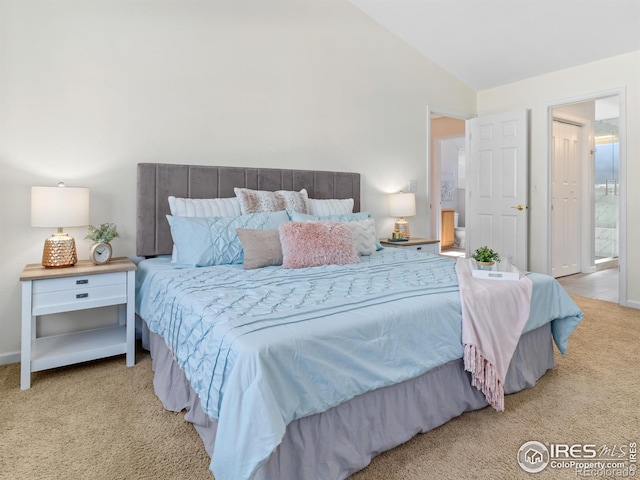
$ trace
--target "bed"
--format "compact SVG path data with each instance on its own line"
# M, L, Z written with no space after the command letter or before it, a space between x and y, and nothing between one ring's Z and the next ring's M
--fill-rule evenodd
M245 270L241 263L187 266L172 261L173 241L168 221L168 197L211 199L234 198L234 187L266 191L306 191L310 199L353 200L354 215L360 211L360 177L357 173L157 164L138 164L137 252L147 258L138 265L136 309L143 322L143 344L150 350L153 361L155 391L167 410L186 411L185 418L193 423L212 459L210 467L217 480L260 479L342 479L365 467L373 457L468 411L487 407L484 395L472 385L463 365L459 293L454 261L440 256L376 246L375 252L359 257L358 263L289 269L277 265ZM568 338L583 314L558 283L550 277L530 273L533 284L531 312L510 363L504 386L505 394L531 387L554 364L553 343L565 354Z

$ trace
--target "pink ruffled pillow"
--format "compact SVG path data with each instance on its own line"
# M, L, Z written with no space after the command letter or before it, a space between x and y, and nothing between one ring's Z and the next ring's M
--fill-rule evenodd
M360 262L354 243L351 231L345 223L335 222L288 222L279 225L279 234L283 255L283 268L302 268L333 264L337 265L352 264Z

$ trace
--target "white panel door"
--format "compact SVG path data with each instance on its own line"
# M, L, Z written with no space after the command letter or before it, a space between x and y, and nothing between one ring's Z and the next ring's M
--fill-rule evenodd
M526 109L479 117L469 121L469 137L468 220L466 235L469 254L484 244L497 251L503 259L511 257L512 263L522 270L528 269L528 123Z
M559 277L581 272L581 184L580 167L582 155L581 148L581 127L575 125L557 121L553 121L552 138L552 191L551 232L552 240L551 257L552 277Z

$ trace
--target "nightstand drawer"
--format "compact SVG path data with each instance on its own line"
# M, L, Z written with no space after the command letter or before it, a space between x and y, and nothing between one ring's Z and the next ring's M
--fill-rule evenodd
M68 311L125 303L127 299L127 288L126 283L120 284L91 287L80 285L72 289L52 292L34 294L32 298L32 315L36 316Z
M393 242L385 239L381 239L380 242L385 248L395 248L435 254L439 254L439 242L440 241L413 237L406 242Z
M69 290L85 290L89 288L111 285L126 285L126 272L115 272L102 274L57 278L33 281L33 293L34 295L52 292L61 292Z
M431 243L433 244L428 244L409 246L405 247L405 248L416 251L421 252L427 253L438 254L438 243Z

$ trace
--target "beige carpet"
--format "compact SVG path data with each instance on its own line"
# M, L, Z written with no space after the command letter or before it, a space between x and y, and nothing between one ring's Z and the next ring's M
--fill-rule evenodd
M374 459L369 467L352 476L351 480L404 480L477 478L482 479L524 479L575 478L575 473L568 470L548 470L534 475L523 472L516 462L517 451L524 442L534 439L543 443L585 443L619 445L634 441L640 443L640 311L623 308L611 303L574 296L586 317L570 339L568 356L557 355L557 366L546 374L533 389L506 397L506 412L498 413L489 408L464 414L432 432L418 436L405 444ZM183 420L183 415L165 411L153 393L150 360L147 353L139 351L136 367L126 368L122 357L32 374L32 389L24 391L19 390L19 364L0 366L0 479L14 480L31 479L213 479L208 469L209 460L194 429Z

